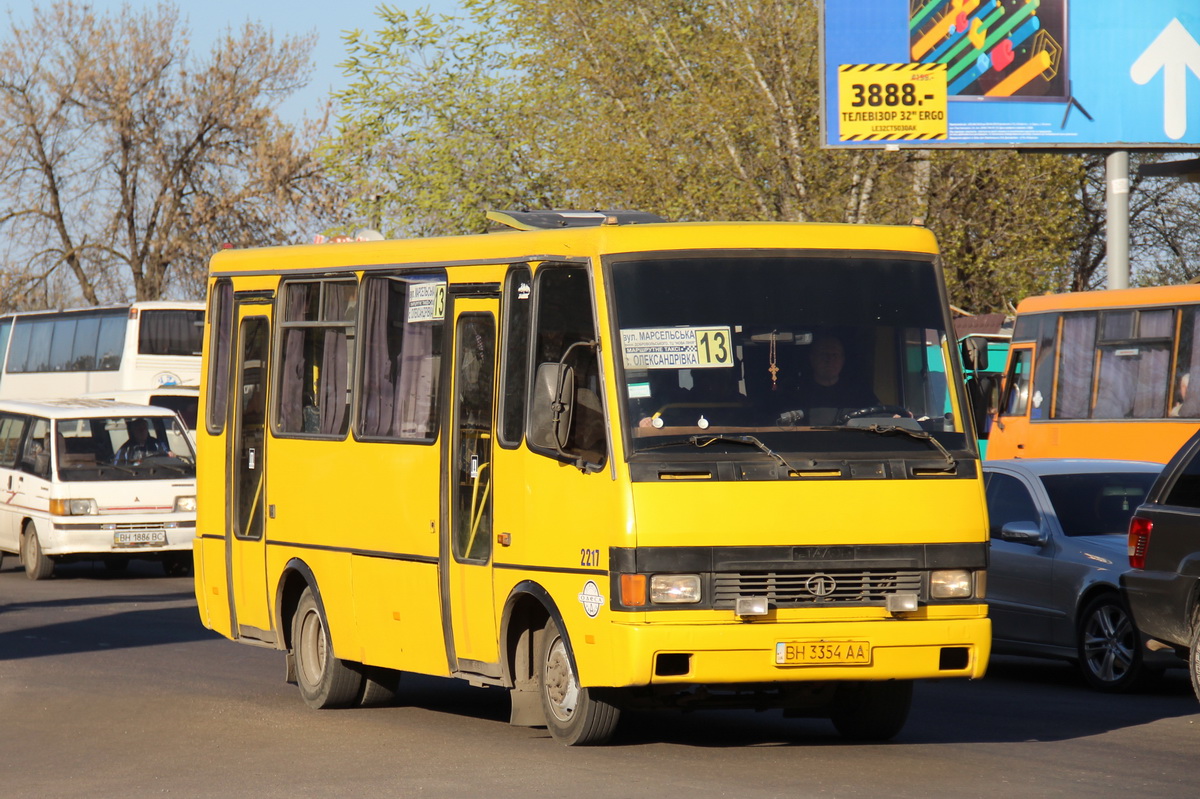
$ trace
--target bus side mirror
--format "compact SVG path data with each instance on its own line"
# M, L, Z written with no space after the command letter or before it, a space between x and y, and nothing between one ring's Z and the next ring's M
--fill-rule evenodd
M542 363L537 369L530 411L530 426L528 437L531 444L544 449L552 449L563 455L570 433L574 407L575 381L573 369L561 363Z
M974 371L982 371L988 368L988 342L984 339L972 336L964 339L961 343L961 353L963 362L966 367Z

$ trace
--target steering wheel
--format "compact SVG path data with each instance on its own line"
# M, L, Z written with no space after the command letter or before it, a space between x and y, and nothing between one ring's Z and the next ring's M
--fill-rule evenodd
M902 406L884 404L880 404L842 413L837 420L840 425L852 419L875 416L881 416L892 417L896 416L912 418L912 413Z

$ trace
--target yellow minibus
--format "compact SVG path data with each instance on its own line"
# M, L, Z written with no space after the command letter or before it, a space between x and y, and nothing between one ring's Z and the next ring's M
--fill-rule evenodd
M511 692L513 725L541 726L569 746L606 742L625 708L780 707L787 715L825 717L848 739L883 740L898 734L908 714L914 679L983 676L991 642L984 598L988 527L979 465L934 237L924 228L780 223L669 223L635 212L492 212L499 229L485 235L221 251L211 261L198 442L198 527L195 588L203 624L231 639L285 651L288 674L313 708L376 704L393 698L402 672L451 677Z

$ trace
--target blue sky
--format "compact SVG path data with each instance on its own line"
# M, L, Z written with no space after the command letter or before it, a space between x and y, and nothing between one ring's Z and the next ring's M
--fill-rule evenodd
M336 65L345 59L346 54L341 35L344 30L358 29L369 31L377 29L376 2L334 2L311 0L206 0L200 1L174 0L186 19L192 32L192 53L206 52L214 38L228 27L238 28L249 19L257 20L273 30L276 35L301 35L316 32L319 38L313 53L314 74L308 90L296 96L281 109L285 117L298 119L304 112L316 108L318 98L326 97L331 88L341 88L345 81ZM458 13L458 0L389 0L388 4L401 9L429 8L436 12ZM98 11L116 12L124 3L135 9L157 7L158 0L90 0L90 5ZM8 0L3 7L20 17L27 15L34 3ZM37 5L48 6L52 0L42 0Z

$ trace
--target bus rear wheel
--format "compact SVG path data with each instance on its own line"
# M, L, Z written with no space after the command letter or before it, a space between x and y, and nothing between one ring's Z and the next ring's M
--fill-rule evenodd
M42 580L50 578L53 573L55 564L53 560L43 552L33 522L27 522L24 527L21 543L21 558L27 578L31 580Z
M306 704L316 709L341 708L348 707L359 699L363 676L335 656L330 640L324 611L311 588L307 586L301 595L292 623L292 642L298 687Z
M598 745L606 743L615 731L620 715L619 708L596 695L595 689L580 687L574 664L567 646L567 640L554 620L550 619L543 630L539 647L537 673L540 698L547 727L552 736L561 743L573 746Z
M904 726L911 706L913 687L912 681L899 681L843 683L838 685L830 718L838 732L845 738L853 741L868 742L886 741L896 736Z

